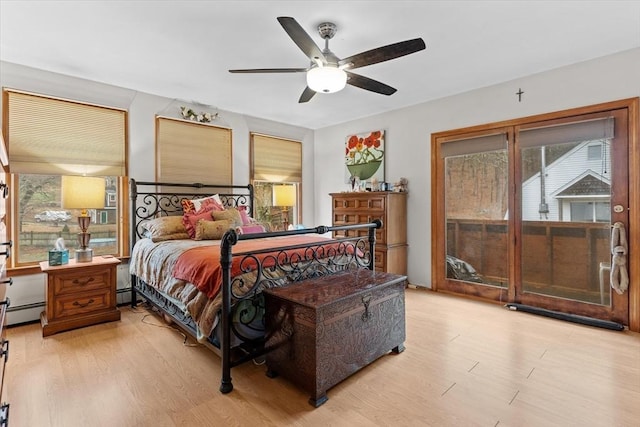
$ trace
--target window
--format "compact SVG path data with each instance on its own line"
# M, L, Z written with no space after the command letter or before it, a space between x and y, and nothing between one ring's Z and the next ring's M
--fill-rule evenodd
M599 144L595 145L590 145L587 147L588 153L588 160L601 160L602 158L602 144Z
M212 125L162 117L156 117L156 149L157 180L161 182L176 183L185 183L232 184L232 150L231 129L217 127Z
M300 214L299 203L301 196L302 168L302 146L300 142L252 133L251 138L251 181L254 186L255 198L254 214L257 220L263 223L270 224L271 228L276 230L285 228L287 224L295 225L300 222ZM285 201L291 197L279 197L287 195L292 192L286 191L281 192L275 190L285 190L290 185L293 189L294 201Z
M611 222L619 221L626 225L629 216L624 207L629 206L628 195L633 193L629 185L630 131L633 119L637 120L637 99L631 109L626 102L612 103L432 134L432 285L436 290L478 296L496 301L516 302L546 309L610 320L628 319L630 298L619 296L612 298L607 287L602 285L598 266L610 261L610 244ZM504 152L500 157L487 138L498 131L506 133ZM478 275L459 275L450 273L450 265L459 266L467 262ZM589 146L602 146L602 160L588 160ZM617 211L610 208L618 204L624 208Z
M69 250L77 247L77 234L79 230L76 219L80 210L62 208L61 176L66 175L86 175L104 178L106 194L104 208L90 210L91 219L91 245L96 255L109 254L117 256L128 256L124 221L119 202L126 191L123 178L126 174L126 131L127 113L123 110L6 89L2 93L5 117L3 132L7 138L9 169L13 190L10 197L13 215L9 216L10 237L14 242L15 256L11 258L11 267L29 266L46 259L56 240L62 236Z
M576 222L609 222L611 217L610 212L610 202L575 201L570 203L570 207L571 221Z

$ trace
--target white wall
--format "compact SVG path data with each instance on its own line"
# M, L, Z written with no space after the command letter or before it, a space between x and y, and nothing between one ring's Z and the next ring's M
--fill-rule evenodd
M521 78L511 81L406 108L389 113L365 118L315 131L316 174L315 178L316 210L315 219L322 224L330 223L332 217L329 193L348 189L343 182L343 155L345 135L379 129L387 130L385 145L386 181L393 182L404 176L409 180L408 209L408 275L410 283L431 287L431 243L430 218L431 206L430 137L432 133L589 105L640 96L640 48ZM520 87L524 92L520 103L516 93ZM439 82L420 82L435 85Z

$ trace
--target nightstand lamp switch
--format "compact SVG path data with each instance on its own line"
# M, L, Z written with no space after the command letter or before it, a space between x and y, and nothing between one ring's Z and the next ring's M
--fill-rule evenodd
M78 234L78 247L75 252L76 262L92 262L93 254L92 248L88 248L91 234L87 232L92 219L88 211L91 209L100 209L104 208L106 182L104 178L97 177L77 176L62 176L62 205L64 209L80 209L82 213L78 217L78 223L80 230Z

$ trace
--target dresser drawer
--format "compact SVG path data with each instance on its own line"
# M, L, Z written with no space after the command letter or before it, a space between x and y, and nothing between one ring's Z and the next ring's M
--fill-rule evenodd
M113 269L97 268L92 269L72 270L57 273L53 279L53 285L54 295L74 294L80 292L84 292L96 290L109 289L112 279Z
M111 306L111 294L110 290L105 288L96 292L89 292L60 296L55 301L54 316L56 319L94 312L103 309L109 309Z
M372 193L363 193L363 195L344 197L335 197L333 200L333 208L335 211L346 210L352 210L356 209L374 211L385 211L385 196L383 195L375 196L377 195L369 195Z
M359 216L357 213L351 212L334 212L333 217L333 225L343 225L358 224L358 220Z
M377 219L381 220L382 226L376 230L376 244L386 244L385 214L374 215L376 214L340 214L334 213L334 220L333 225L336 226L367 223L370 223ZM368 234L368 229L359 229L357 230L342 230L338 232L334 232L334 237L338 238L343 237L358 237L367 238ZM347 220L346 222L342 220Z

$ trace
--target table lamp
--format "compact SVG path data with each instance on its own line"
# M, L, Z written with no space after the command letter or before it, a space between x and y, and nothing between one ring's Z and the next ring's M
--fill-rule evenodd
M288 208L294 206L296 201L296 189L294 185L273 185L273 205L282 207L282 210L284 218L283 224L286 231L288 228Z
M92 249L88 247L90 240L90 235L87 231L92 217L87 212L88 209L100 209L104 208L105 200L105 179L98 177L74 176L62 176L62 207L65 209L81 209L81 214L78 218L78 224L81 231L78 235L78 244L79 248L75 251L76 262L91 262L93 256Z

